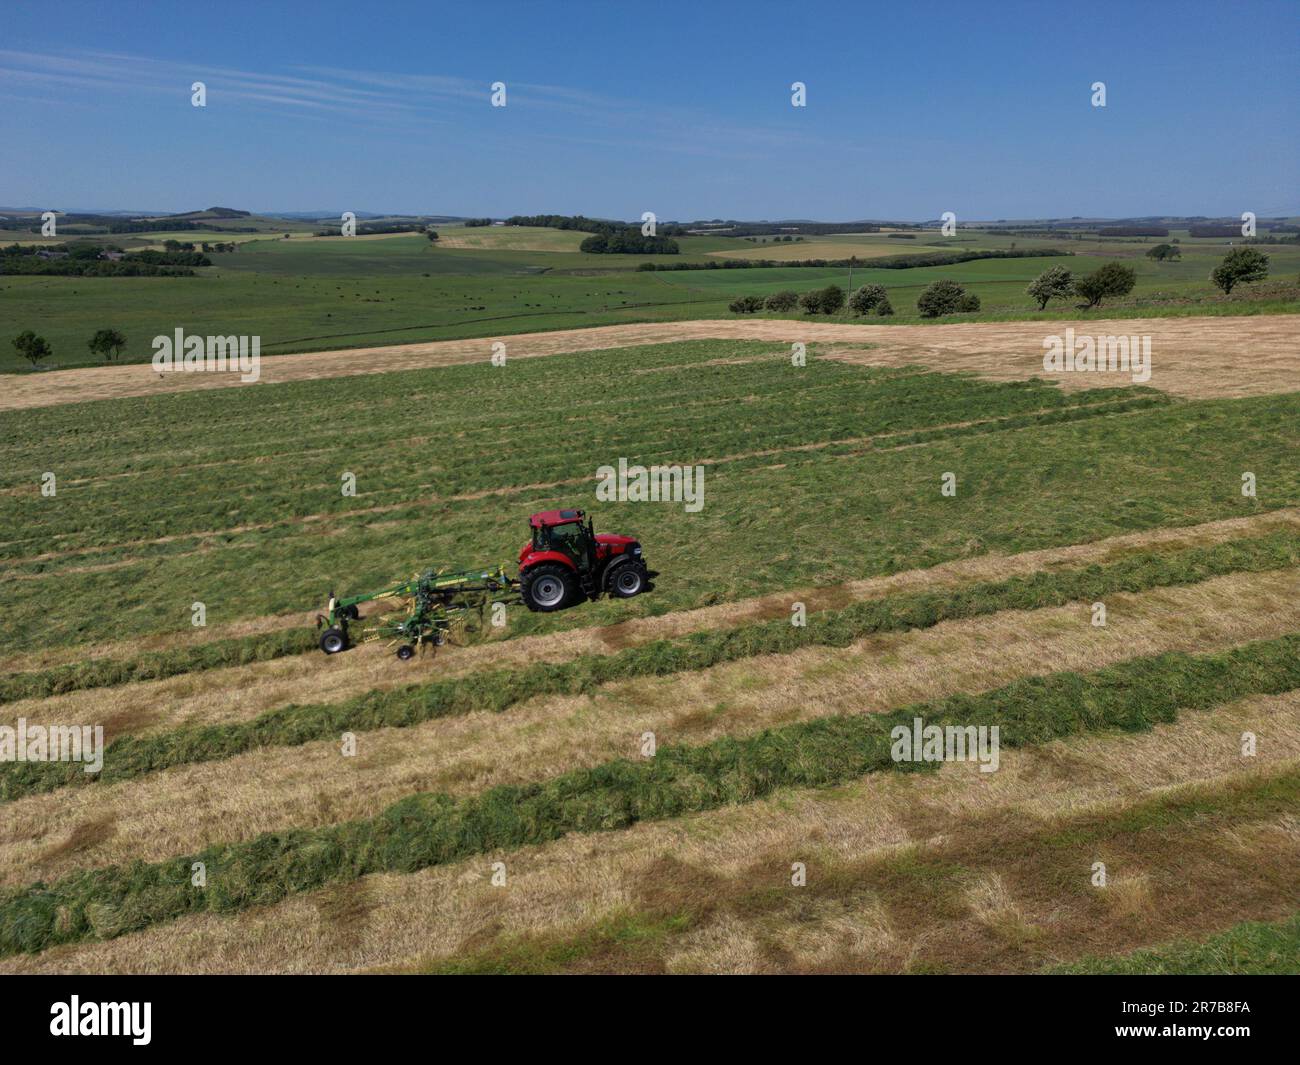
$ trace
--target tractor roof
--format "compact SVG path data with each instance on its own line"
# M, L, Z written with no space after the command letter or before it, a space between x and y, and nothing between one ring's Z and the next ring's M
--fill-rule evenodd
M542 527L547 527L581 521L585 516L584 511L577 509L564 509L539 512L530 516L530 525L535 528Z

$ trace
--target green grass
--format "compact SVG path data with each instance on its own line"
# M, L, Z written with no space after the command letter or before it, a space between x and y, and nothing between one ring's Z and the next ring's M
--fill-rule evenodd
M1063 265L1078 277L1118 258L1112 253L1093 254L1086 246L1070 257L979 260L960 264L903 270L871 268L869 258L853 270L851 288L874 283L885 286L896 314L887 318L853 316L847 308L836 316L815 316L812 320L863 324L909 324L923 322L916 309L917 296L936 279L958 280L982 301L980 312L948 316L940 321L1046 320L1145 317L1209 313L1218 314L1293 313L1300 311L1300 285L1296 284L1300 263L1300 246L1263 250L1271 256L1271 283L1238 288L1229 299L1208 283L1208 274L1222 256L1192 256L1180 263L1156 264L1140 256L1121 259L1137 271L1138 281L1130 296L1104 301L1100 309L1079 311L1074 300L1055 300L1041 313L1024 291L1030 280L1053 265ZM662 272L666 282L702 295L710 292L767 295L787 289L801 292L831 283L849 289L848 269L787 268ZM908 246L894 251L922 253L940 249ZM764 314L760 317L799 317L795 315Z
M91 776L74 762L23 762L0 766L0 799L8 800L61 787L130 779L183 764L225 759L258 747L299 745L353 732L409 727L437 718L484 710L500 712L534 696L590 694L608 682L693 671L760 655L787 654L807 646L844 647L870 634L930 627L943 621L987 615L1010 609L1042 609L1074 601L1093 602L1112 594L1191 584L1231 572L1258 572L1291 567L1300 562L1300 535L1282 534L1181 550L1138 553L1115 562L936 591L896 595L810 615L805 626L797 627L783 619L653 641L607 655L584 655L570 661L478 672L466 677L364 693L341 702L284 706L247 721L184 727L168 732L119 738L105 749L102 772Z
M418 235L352 240L246 239L247 234L209 234L207 239L243 241L237 253L213 254L214 265L192 278L0 277L0 319L12 325L12 333L0 337L0 371L29 371L7 340L28 327L47 337L54 350L48 368L99 364L85 346L96 329L115 327L128 338L122 361L148 361L153 336L171 334L178 325L197 335L259 335L267 355L649 321L728 317L727 303L736 296L848 283L847 270L784 268L645 274L635 269L647 257L582 254L572 246L572 233L538 229L533 238L553 245L553 250L523 251L501 246L511 236L499 229L476 231L485 248L440 248ZM1118 257L1138 270L1134 296L1102 307L1104 315L1283 312L1300 310L1300 292L1294 284L1267 301L1253 299L1248 285L1228 300L1204 302L1215 293L1207 275L1228 249L1223 242L1185 243L1183 262L1158 264L1144 258L1150 243L1020 239L999 234L963 233L949 241L928 233L911 242L883 237L825 238L851 255L858 242L883 242L893 254L1057 246L1078 253L1069 258L999 260L903 271L857 269L852 284L881 283L890 291L896 322L917 322L915 296L935 278L966 282L983 303L981 313L953 319L1034 318L1034 307L1023 288L1040 272L1058 261L1078 274ZM710 252L760 254L766 246L732 238L691 237L683 239L679 262L716 262ZM1300 245L1264 246L1271 259L1271 278L1294 282L1300 269ZM134 246L159 242L166 234L126 235L115 243ZM1048 310L1058 317L1075 312L1059 301ZM204 239L205 234L181 232L175 239ZM832 320L874 322L842 315Z
M552 974L579 963L588 963L599 957L617 957L625 965L636 967L639 961L653 961L670 940L698 924L697 915L689 911L673 914L648 913L630 910L612 914L573 936L559 933L543 935L523 934L509 937L490 950L442 960L432 965L420 967L419 972L440 975L461 975Z
M590 357L566 356L520 362L503 373L488 367L466 367L185 397L105 403L19 414L9 435L16 461L0 478L6 487L30 487L55 453L63 486L56 500L19 498L24 523L0 548L0 558L17 559L32 551L89 549L115 542L256 523L327 511L342 517L354 509L386 506L409 499L413 486L446 497L552 480L591 478L597 466L622 453L647 463L732 458L746 454L892 434L881 446L914 443L917 432L955 439L970 432L1050 423L1062 416L1113 413L1116 404L1164 405L1169 397L1150 389L1124 387L1068 393L1042 383L997 384L932 372L866 369L827 360L794 370L775 344L699 344L601 353L601 365L630 386L612 393L582 389ZM344 466L358 474L358 496L311 491L336 479ZM162 474L180 496L203 486L210 498L159 498L155 481ZM563 431L526 436L528 412L564 426ZM749 358L742 366L691 366L709 356ZM40 440L25 440L21 433L38 419L45 428ZM428 404L438 403L437 435L429 435ZM330 435L311 439L322 416L330 421ZM689 457L679 451L682 439L691 441ZM115 425L128 410L133 424ZM245 491L232 510L232 493Z
M1300 972L1300 913L1276 922L1246 921L1203 940L1184 939L1123 955L1090 957L1048 970L1054 974L1077 975L1295 975Z
M238 253L216 257L218 265L190 278L108 278L0 277L0 318L14 326L0 338L0 370L31 372L8 341L25 327L34 329L49 340L54 353L41 370L103 364L86 347L96 329L114 327L128 338L121 362L148 362L154 336L171 335L178 326L197 335L258 335L265 355L618 324L636 321L725 316L728 296L701 296L643 273L551 276L540 272L547 265L504 262L487 252L439 253L421 245L407 256L372 251L399 240L359 242L326 260L335 269L300 275L300 258L321 242L285 242L283 252L255 253L253 244Z
M996 551L1008 553L1258 512L1300 503L1300 394L1182 403L1140 387L1065 393L1043 382L996 384L956 375L869 368L816 358L795 369L777 344L700 342L440 369L81 404L9 413L0 425L7 462L0 472L0 576L6 580L7 646L16 651L188 629L190 603L204 601L211 624L318 608L331 588L347 594L369 591L431 566L467 568L513 561L526 534L526 514L556 506L589 506L600 530L638 534L659 577L654 591L633 601L591 603L552 619L512 610L508 631L518 634L697 607L809 584L831 584ZM686 514L680 505L596 501L595 470L620 458L642 464L715 462L707 467L704 509ZM58 496L43 498L37 488L47 469L58 476ZM1244 470L1257 473L1259 498L1239 494ZM957 473L957 497L940 495L942 473ZM357 476L356 497L339 492L344 471ZM593 367L616 387L592 387ZM718 358L752 360L728 365L703 365ZM553 490L526 486L565 481Z
M836 716L702 745L661 747L652 761L617 760L526 785L498 787L458 801L444 794L412 794L372 818L311 829L294 829L159 862L85 870L46 884L0 890L0 954L40 951L54 945L116 936L200 912L230 913L279 901L293 894L379 872L410 872L501 849L549 842L569 833L606 831L758 799L786 788L826 788L878 771L917 771L934 763L896 762L891 756L891 729L921 717L928 724L998 724L1005 747L1038 744L1077 733L1116 730L1136 732L1176 720L1181 709L1203 710L1255 693L1276 693L1300 687L1300 633L1211 654L1170 653L1132 660L1091 673L1061 673L1025 679L991 692L907 706L887 714ZM1293 772L1265 779L1269 798L1280 811L1300 803L1300 776ZM194 862L204 862L208 885L200 891L189 884ZM1111 834L1139 827L1131 818L1110 824Z
M489 227L437 226L441 238L438 247L443 250L462 250L462 247L451 248L451 244L461 245L464 249L495 250L541 250L581 255L579 246L590 234L574 230L561 230L537 227Z
M220 640L168 650L148 652L127 658L100 658L44 669L0 675L0 704L31 698L41 698L73 691L161 679L182 674L269 660L316 649L318 639L312 629L302 628Z

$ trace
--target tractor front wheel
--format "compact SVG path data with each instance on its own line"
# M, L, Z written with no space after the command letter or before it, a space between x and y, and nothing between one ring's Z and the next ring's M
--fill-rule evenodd
M638 563L625 563L614 570L610 575L608 582L608 589L611 595L621 598L629 598L637 595L644 591L647 583L647 570Z
M340 628L329 628L322 633L319 643L321 649L327 654L335 654L344 650L347 644L346 634Z
M561 565L538 565L529 571L523 582L522 595L526 606L534 612L550 612L561 609L572 600L576 592L576 583L572 572Z

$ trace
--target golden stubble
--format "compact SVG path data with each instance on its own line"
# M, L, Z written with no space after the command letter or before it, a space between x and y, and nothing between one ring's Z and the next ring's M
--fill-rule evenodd
M709 320L608 326L506 336L511 359L633 346L709 339L872 345L870 352L846 351L839 356L869 365L890 366L921 364L947 371L968 371L993 380L1018 380L1043 376L1069 389L1130 382L1128 374L1043 373L1043 339L1073 327L1078 335L1152 336L1152 386L1188 398L1254 395L1293 391L1300 386L1300 315L1259 315L1234 317L1182 317L897 325L828 323L799 320ZM147 363L12 376L0 399L0 411L75 402L238 386L239 374L158 373ZM455 365L486 359L493 337L261 357L260 385Z
M1276 573L1230 575L1193 586L1109 597L1107 627L1093 627L1086 603L1033 611L1010 611L909 632L876 635L844 649L809 648L791 654L762 656L695 672L608 684L590 696L532 698L501 713L481 712L430 721L416 727L359 733L355 757L343 757L338 739L253 751L227 760L187 765L116 784L74 786L8 803L0 830L0 883L19 884L134 859L157 860L268 832L368 817L412 792L437 791L464 796L499 785L529 782L615 758L637 758L644 733L653 732L658 745L699 744L829 715L880 712L921 700L990 689L1024 676L1064 670L1090 671L1117 661L1173 650L1208 651L1300 629L1300 568Z
M202 914L107 942L71 946L0 960L3 972L340 972L421 968L523 937L575 937L601 920L657 903L657 895L705 913L704 921L658 948L652 967L681 972L767 972L793 968L905 969L941 944L955 944L950 964L975 971L1023 968L1049 944L1055 961L1097 951L1097 939L1078 935L1079 908L1053 885L1033 883L991 848L984 866L961 882L957 908L900 921L869 881L843 899L811 900L790 913L712 906L715 899L746 897L761 880L784 881L792 861L806 861L813 879L840 863L942 852L957 832L985 822L1034 831L1072 817L1114 815L1135 802L1191 785L1237 780L1296 765L1300 757L1300 692L1253 697L1143 733L1076 736L1038 748L1004 751L998 773L982 774L972 765L947 765L935 774L874 774L836 790L784 792L764 800L612 833L582 835L404 875L374 875L226 918ZM1237 900L1198 900L1206 879L1219 878L1226 848L1246 878L1296 859L1300 821L1284 819L1233 827L1213 837L1217 848L1188 847L1173 878L1135 860L1112 871L1121 885L1114 918L1097 932L1111 952L1179 935L1207 934L1242 918L1279 916L1300 899L1279 897L1270 915ZM1185 915L1189 899L1205 916L1172 927L1159 919L1161 904L1178 902ZM1261 738L1257 757L1242 758L1239 739L1245 729ZM1074 856L1085 878L1096 855L1086 845ZM492 863L505 862L506 886L492 885ZM982 840L962 835L962 847L979 851ZM1003 947L995 965L989 944Z
M791 603L803 601L808 611L843 608L854 602L896 594L1112 561L1134 551L1164 546L1183 548L1213 545L1242 536L1300 529L1300 507L1183 527L1143 531L1082 544L1031 551L1010 556L990 553L927 568L829 586L796 589L709 607L548 634L445 647L404 664L395 663L391 647L376 641L332 657L313 652L249 665L202 671L165 679L19 701L0 708L0 722L13 724L16 720L103 723L108 735L141 734L191 724L214 724L248 719L288 703L332 703L369 691L466 675L477 670L520 666L535 662L564 662L584 654L606 654L649 641L791 615ZM253 620L210 631L215 638L283 627L286 617ZM117 653L129 657L133 645L121 644Z

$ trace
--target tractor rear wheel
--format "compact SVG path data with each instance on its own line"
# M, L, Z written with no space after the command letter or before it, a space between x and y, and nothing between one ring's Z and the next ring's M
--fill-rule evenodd
M524 580L522 594L526 606L534 612L551 612L562 608L572 600L576 592L576 583L572 571L556 564L543 564L530 569Z
M340 628L329 628L322 633L319 643L321 649L327 654L336 654L345 649L347 642L345 633Z
M608 582L608 589L611 595L621 598L629 598L637 595L646 589L647 573L644 567L637 563L625 563L617 568L610 574Z

